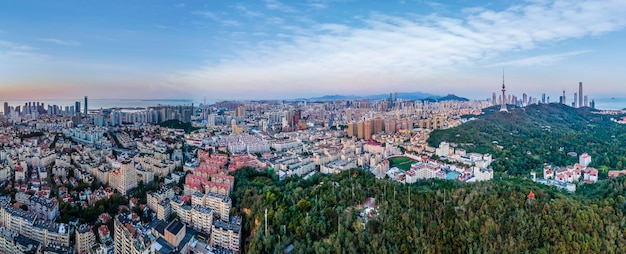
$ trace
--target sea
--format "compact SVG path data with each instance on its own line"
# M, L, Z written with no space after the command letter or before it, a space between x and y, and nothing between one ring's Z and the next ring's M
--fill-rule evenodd
M167 105L172 106L190 105L199 106L203 101L188 100L186 99L88 99L88 109L92 110L112 108L144 108L154 106L163 106ZM29 102L44 103L44 108L46 108L50 105L56 105L62 108L66 106L74 106L76 102L80 102L81 110L84 106L84 98L76 100L60 100L56 99L44 100L7 100L9 106L23 106ZM211 104L215 102L207 100L207 104ZM0 101L0 104L4 104L5 101Z
M621 110L626 108L626 98L596 98L598 99L594 99L596 109L607 110Z

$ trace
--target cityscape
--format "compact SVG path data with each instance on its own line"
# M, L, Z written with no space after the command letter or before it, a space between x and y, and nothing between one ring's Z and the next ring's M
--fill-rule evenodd
M91 6L76 1L68 8L52 3L14 2L0 5L0 79L0 253L157 254L192 253L506 253L510 252L573 253L622 253L626 248L626 98L620 55L626 23L623 2L601 3L583 0L506 3L455 3L438 2L358 3L347 1L286 1L267 0L226 3L175 2L97 3Z

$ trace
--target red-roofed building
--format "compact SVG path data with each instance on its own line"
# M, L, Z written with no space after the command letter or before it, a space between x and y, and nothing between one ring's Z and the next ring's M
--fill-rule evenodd
M26 170L24 170L24 168L20 166L17 166L15 169L15 176L14 178L16 182L21 181L26 181Z
M229 187L229 192L233 190L235 181L234 176L227 175L223 174L214 174L210 176L210 181L213 182L223 184L227 184Z
M184 191L185 195L190 195L197 191L202 192L207 184L209 183L209 179L207 177L199 176L192 174L188 174L185 179Z
M598 170L594 168L589 167L584 171L583 182L594 183L598 181Z
M611 179L618 177L621 175L626 175L626 170L612 170L608 171L608 178Z
M98 220L103 223L107 223L110 219L111 221L111 216L107 213L103 213L99 215Z
M227 184L218 183L214 182L210 182L206 185L205 190L205 192L211 192L220 194L228 196L230 193L230 186Z

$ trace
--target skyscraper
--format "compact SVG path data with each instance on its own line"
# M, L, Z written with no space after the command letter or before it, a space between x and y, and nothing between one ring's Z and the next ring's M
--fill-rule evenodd
M84 98L84 112L83 112L86 116L88 113L88 98L86 95Z
M578 101L579 104L578 107L582 107L583 105L585 106L587 106L583 104L583 86L582 82L579 82L579 86Z
M563 104L567 105L566 98L565 90L563 90L562 100L562 104Z
M496 92L493 92L492 95L492 105L495 106L497 105L497 99Z
M80 102L81 101L76 101L75 104L75 115L79 115L81 107Z
M9 107L8 102L4 102L4 107L3 111L4 115L8 115L9 113Z
M573 107L579 107L578 97L577 93L574 93L574 98Z

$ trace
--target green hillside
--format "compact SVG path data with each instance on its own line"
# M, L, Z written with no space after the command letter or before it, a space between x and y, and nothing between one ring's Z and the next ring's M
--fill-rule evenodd
M576 109L560 104L542 104L519 108L511 109L509 113L496 112L497 107L492 107L485 110L485 114L472 121L451 129L433 131L428 141L431 146L437 146L442 140L458 144L469 152L492 153L496 159L493 165L494 170L515 175L526 174L531 170L539 168L545 163L551 163L558 166L571 164L577 162L577 157L567 156L567 152L589 153L593 159L591 166L596 167L602 170L622 168L626 165L626 126L611 122L608 116L596 114L589 108ZM496 146L503 146L502 150Z
M454 181L426 180L409 185L401 184L387 179L378 181L371 173L355 170L335 175L316 175L306 180L292 178L281 182L263 172L244 168L235 172L236 186L233 195L233 212L244 216L243 229L244 249L248 253L281 253L286 246L293 244L294 253L616 253L626 249L624 210L626 176L594 185L583 186L582 194L573 195L564 194L549 187L519 178L507 178L472 184ZM379 214L364 225L359 217L360 205L369 197L375 197ZM264 229L264 209L268 210L268 234ZM527 196L532 189L536 198L529 202Z

